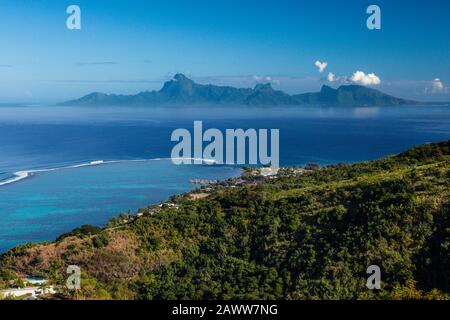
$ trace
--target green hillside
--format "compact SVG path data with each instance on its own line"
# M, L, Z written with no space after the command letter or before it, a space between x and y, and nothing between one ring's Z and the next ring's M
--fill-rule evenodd
M450 288L450 141L418 147L385 159L352 165L338 165L308 170L282 169L275 178L262 178L247 172L242 178L203 188L171 199L169 204L140 209L141 217L123 215L111 221L110 226L104 229L84 227L61 237L55 243L21 246L1 256L0 268L10 276L10 270L50 278L56 284L64 284L66 265L79 265L83 271L82 290L75 293L66 291L66 298L165 299L429 299L446 298ZM372 292L366 288L366 268L374 264L381 266L382 290Z

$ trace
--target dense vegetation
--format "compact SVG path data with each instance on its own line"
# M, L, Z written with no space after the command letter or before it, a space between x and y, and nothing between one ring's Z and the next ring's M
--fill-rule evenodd
M251 175L244 175L247 182L234 187L216 186L204 197L192 197L191 193L172 198L180 207L164 206L158 213L117 222L101 231L85 227L50 244L17 247L0 258L0 268L7 277L13 277L8 270L44 276L60 284L64 283L66 265L77 264L83 271L82 291L66 293L67 297L86 298L147 299L420 299L447 298L450 288L450 142L417 147L398 155L375 161L351 165L338 165L314 169L303 173L290 169L282 169L276 178L253 179ZM382 273L382 290L374 291L366 289L367 267L374 264L380 266Z

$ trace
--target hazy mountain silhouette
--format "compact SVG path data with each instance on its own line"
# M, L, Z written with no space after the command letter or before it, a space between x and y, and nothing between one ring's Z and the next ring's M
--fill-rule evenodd
M284 105L316 105L345 106L380 106L417 104L418 102L394 97L368 87L356 85L347 85L334 89L324 84L320 92L291 95L279 90L275 90L269 83L256 85L253 89L249 88L236 88L229 86L204 85L196 83L182 74L176 74L172 80L165 82L161 90L157 91L147 91L132 95L126 95L106 94L95 92L78 99L62 103L62 105L87 106L95 106L99 105L110 106L150 106L155 105L218 104L251 105L259 106L264 105L273 105L277 106Z

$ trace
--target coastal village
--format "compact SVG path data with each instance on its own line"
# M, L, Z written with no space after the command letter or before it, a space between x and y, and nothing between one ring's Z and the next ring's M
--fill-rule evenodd
M199 188L195 189L184 194L181 196L187 196L194 201L208 197L211 193L219 188L228 187L234 188L245 185L248 186L256 186L265 179L275 179L278 175L289 176L295 176L304 174L310 170L306 168L281 168L267 167L257 168L250 167L244 168L244 172L238 177L229 179L224 181L214 180L190 179L189 183L199 185ZM180 208L180 204L177 204L176 201L169 201L150 206L144 209L140 209L138 213L134 216L127 215L127 219L121 221L124 223L130 222L130 220L147 215L153 215L159 213L162 209L169 208L176 210Z

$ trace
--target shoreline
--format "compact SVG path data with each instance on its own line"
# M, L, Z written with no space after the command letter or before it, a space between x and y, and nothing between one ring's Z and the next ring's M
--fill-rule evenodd
M4 223L0 231L0 254L18 246L28 243L37 243L54 240L61 234L72 230L80 225L87 224L104 227L110 219L130 210L135 213L140 208L166 201L172 196L191 191L198 187L189 181L193 179L218 180L222 181L234 177L239 177L243 169L239 166L205 165L177 167L167 158L103 161L90 162L69 166L45 169L40 169L16 172L18 176L4 180L0 191L2 195L0 200L5 204L3 208L6 214L0 221ZM115 176L113 172L118 172L119 181L129 184L130 188L120 182L115 188L123 194L119 200L112 199L105 204L104 200L108 195L110 177ZM26 192L22 196L31 195L30 199L22 205L25 209L21 211L11 207L11 199L19 198L22 191ZM38 187L44 183L44 189L49 178L51 182L60 181L55 188L57 192L64 190L66 195L54 195ZM93 187L94 191L105 186L100 193L88 194L77 196L77 192L84 189L84 185ZM135 184L135 178L143 177L138 184L143 186L137 188L138 197L134 198L131 194ZM75 171L58 171L70 168L86 168L99 166L103 168ZM63 179L67 177L79 177L73 186ZM82 201L70 205L76 197L85 197ZM12 187L16 182L25 181L30 178L29 182ZM90 210L92 203L98 203L98 208ZM51 227L50 231L40 231L41 224L46 229ZM123 168L128 168L133 171L130 176ZM59 199L66 199L70 202L64 205ZM45 217L49 215L55 216L56 221ZM29 194L34 191L38 193L43 192L43 194ZM16 225L20 226L17 230L13 229ZM113 166L103 167L106 163ZM161 173L160 168L168 174ZM80 182L81 189L77 189ZM50 174L39 175L46 172ZM178 186L173 190L174 185Z
M264 266L270 263L273 253L282 260L276 271L297 272L297 266L282 262L289 261L298 248L321 250L322 239L331 246L325 253L331 257L342 245L332 239L336 237L348 238L349 232L356 239L362 235L366 241L379 239L380 235L385 239L389 239L393 226L403 235L395 244L400 245L418 231L412 224L405 224L403 220L421 219L433 233L422 234L431 240L437 239L436 246L442 242L434 236L445 230L439 219L444 218L449 199L438 195L447 194L450 160L450 140L411 148L396 155L347 166L328 166L320 168L304 168L282 167L276 176L264 177L261 170L245 167L239 176L217 183L190 190L168 198L157 205L150 205L132 213L120 215L105 227L94 229L81 226L49 243L38 242L17 246L1 255L0 260L18 272L37 275L46 278L50 274L42 271L55 259L63 265L68 262L84 267L93 263L94 267L87 272L99 282L99 288L106 288L114 300L114 280L125 281L136 275L136 279L128 288L139 285L143 272L153 272L153 261L146 260L149 254L164 254L167 263L158 265L161 269L187 265L195 269L193 274L205 269L203 264L197 266L196 261L215 261L214 266L224 260L222 250L206 250L192 255L183 253L193 245L209 247L218 243L225 243L225 254L234 263L236 259L261 265L260 273L268 272ZM242 238L232 231L248 225L252 226L242 234L248 238L246 250L250 250L253 243L265 245L266 234L291 243L288 250L279 250L277 246L268 249L267 260L247 256L241 257ZM96 260L99 256L104 257L106 253L120 255L124 249L123 242L132 254L121 257L127 265L137 266L133 271L113 269L105 272L105 262ZM360 279L360 264L365 262L366 252L362 254L348 257L348 272L356 279ZM423 297L448 297L444 287L427 282L426 291L416 291ZM417 195L423 192L437 200L438 206L431 210L425 197L419 204L415 200ZM392 220L392 201L385 201L386 196L406 206L400 208L399 218ZM417 238L413 243L420 252L427 252L435 245ZM157 275L155 285L158 290L172 290L164 287L159 289L158 283L164 283L171 277L163 273L151 273ZM373 221L381 220L389 224L381 223L373 233L361 233ZM398 294L395 282L391 282L383 298ZM424 217L421 208L430 210L426 212L440 218L434 222ZM357 298L372 298L354 287L352 293ZM277 231L292 228L292 222L300 218L301 222L286 235ZM379 214L372 214L365 204L374 202ZM152 300L154 295L140 297L138 291L131 291L129 298L143 297ZM335 263L327 261L319 261L322 270ZM217 276L224 279L228 276L228 268L224 268ZM111 256L106 265L113 267L117 265L117 260ZM174 234L178 237L172 242L164 242L168 234ZM425 282L419 275L413 274L408 280ZM421 267L420 259L410 266L411 270ZM306 270L304 275L312 279L315 271ZM408 258L412 251L407 248L400 252ZM271 230L275 220L281 226L275 230ZM364 246L365 241L360 246L362 250L373 250ZM298 236L299 232L307 233L301 240ZM182 279L190 280L189 275L180 275ZM216 274L216 268L208 268L209 272ZM392 252L388 248L384 253L389 257ZM156 255L156 264L161 261L160 255ZM416 290L406 282L405 288ZM329 227L335 225L342 228L337 230ZM413 211L409 210L410 206L419 206ZM439 256L435 256L433 261L439 262ZM148 245L148 239L157 245ZM221 227L219 231L209 226ZM393 265L391 273L398 270ZM179 219L184 212L186 219ZM248 203L248 195L254 199ZM405 191L409 192L410 196L405 197ZM417 174L411 176L412 169ZM330 182L335 184L330 190ZM416 188L408 188L414 183ZM359 245L362 241L354 240ZM86 298L91 298L87 292Z
M75 165L57 167L53 168L28 170L15 172L15 177L4 180L0 180L0 191L2 186L4 186L18 182L33 176L36 173L40 173L51 172L59 170L71 169L97 166L109 164L128 163L139 163L155 161L170 161L172 158L154 158L150 159L138 159L116 160L98 160L80 163ZM146 203L150 206L167 203L169 198L178 196L182 194L196 194L195 190L200 190L199 193L203 195L201 187L204 186L210 187L212 185L219 185L229 179L237 179L242 181L243 175L255 170L247 169L242 165L232 165L231 167L241 168L241 171L239 175L227 178L223 180L220 179L216 180L205 180L199 179L189 180L189 184L198 184L199 186L192 188L181 193L178 192L172 193L166 199L159 201ZM291 169L295 172L304 172L305 169L290 165L289 165L278 168L281 169ZM263 175L264 170L257 170L261 168L255 167L256 171L260 171L258 175L265 178L275 176L269 172ZM207 163L212 164L214 161L206 159L200 159ZM15 247L12 247L0 252L1 255ZM196 158L176 158L181 159L200 160ZM117 217L118 211L110 216L111 217ZM42 242L41 240L36 242L31 242L37 244ZM18 244L18 246L26 244L27 242ZM104 227L103 225L93 224L97 226ZM54 241L48 239L42 241ZM370 162L375 160L366 160ZM386 156L384 157L389 157L394 155ZM346 163L350 165L354 163ZM204 166L207 164L203 164L200 166ZM135 214L139 213L137 210Z

